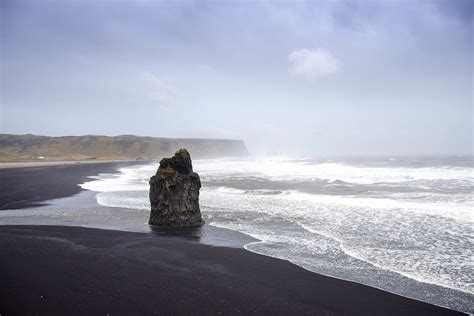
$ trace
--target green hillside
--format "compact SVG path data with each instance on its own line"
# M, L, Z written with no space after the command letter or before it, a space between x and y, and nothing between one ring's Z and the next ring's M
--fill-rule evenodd
M35 161L46 160L50 161L67 160L118 160L141 159L156 159L173 154L178 148L183 147L188 149L193 158L241 157L249 154L243 141L239 140L213 139L185 139L146 137L129 135L113 136L115 137L93 135L53 137L32 135L30 134L24 135L0 134L0 161L4 162L19 161Z

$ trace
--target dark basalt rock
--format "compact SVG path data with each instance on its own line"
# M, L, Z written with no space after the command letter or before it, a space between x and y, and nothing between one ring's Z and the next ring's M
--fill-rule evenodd
M169 158L163 158L160 162L160 166L156 174L150 178L150 188L149 195L151 206L151 210L149 224L162 227L182 227L199 226L204 223L201 216L199 205L199 190L201 186L199 175L193 171L191 158L187 150L183 148L177 151L173 157Z

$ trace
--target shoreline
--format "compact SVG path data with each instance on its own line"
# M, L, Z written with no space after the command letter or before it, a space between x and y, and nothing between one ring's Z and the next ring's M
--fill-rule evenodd
M101 173L111 173L122 167L141 164L150 163L150 161L107 161L101 162L93 161L95 162L81 163L72 162L65 164L20 166L9 168L0 168L0 210L15 209L21 209L46 205L46 201L59 198L63 198L72 196L84 190L78 185L90 177L95 176Z
M256 239L256 241L247 243L242 247L247 251L260 255L267 256L279 260L286 261L299 267L311 273L313 273L338 280L346 281L365 286L382 291L395 295L409 299L447 309L468 315L473 315L472 309L467 310L461 309L458 305L457 308L454 307L433 302L425 301L423 299L404 293L397 293L396 291L384 288L373 284L358 280L354 280L350 278L346 278L329 274L323 272L311 270L311 269L300 264L293 262L292 260L280 257L274 256L248 248L247 245L255 243L264 242L249 234L239 232L239 233L250 237ZM438 284L420 280L414 278L395 271L376 266L376 268L384 271L390 274L398 275L400 277L413 284L421 285L425 287L429 287L447 290L455 291L465 296L472 296L472 294L468 292ZM223 229L229 229L227 228L217 227Z
M50 161L29 161L7 162L0 162L0 169L21 168L45 167L56 166L68 165L91 164L96 164L119 163L137 163L137 164L154 161L155 160L141 159L143 160L129 159L125 159L123 160L60 160L54 161L56 160Z
M238 235L249 236L248 235L233 231L234 235L230 235L225 232L231 230L215 227L211 227L207 226L204 230L204 235L208 234L203 238L207 238L212 241L208 243L200 241L203 232L193 233L189 233L183 236L182 232L171 233L166 231L157 234L164 238L186 238L191 239L205 245L212 245L221 247L236 248L240 248L245 251L260 256L264 256L271 259L288 262L288 264L295 265L289 261L283 260L268 256L263 255L253 251L246 249L242 246L251 241L244 242ZM330 279L353 283L362 286L371 288L375 290L383 292L410 300L444 309L446 308L419 300L410 298L375 287L369 286L335 277L323 275L298 266L297 267L302 269L308 273L326 277ZM120 162L118 166L116 162L110 162L107 164L101 164L99 168L94 168L87 171L91 172L99 173L113 172L122 166L131 165L136 165L144 163L151 163L148 161L132 161L122 165ZM35 168L33 169L7 169L18 171L20 174L25 172L28 173L37 171L45 174L56 166L48 166L40 169ZM87 192L94 192L92 191L84 190L78 186L79 182L74 182L73 179L68 179L69 185L77 186L78 192L65 196L56 196L56 198L63 199L61 198L70 197L64 200L70 200L72 195L81 196L76 194L82 191ZM77 165L71 164L60 168L59 172L70 171ZM20 205L17 209L41 205L42 206L47 205L50 203L36 205L32 204ZM40 177L41 181L53 181L55 179ZM100 229L107 229L111 231L116 231L112 228L96 227ZM75 203L81 204L85 201L78 199ZM50 185L42 186L51 191ZM224 231L216 234L215 231L220 229ZM52 191L53 195L63 192ZM72 225L58 227L64 227L75 228ZM224 239L231 239L236 238L232 241L224 241ZM82 178L86 178L91 175L83 175ZM6 169L0 170L0 177L3 171ZM50 201L52 199L47 199L42 202ZM34 225L38 227L42 227L42 225ZM79 173L85 171L80 169ZM14 227L18 225L8 225ZM0 198L0 202L4 201ZM94 228L86 228L89 229L96 229ZM121 231L125 233L128 231ZM94 202L96 203L95 197Z
M0 309L6 313L16 312L63 313L69 311L84 313L150 313L154 312L169 313L236 313L255 314L268 313L291 314L383 314L456 315L461 313L356 283L337 279L310 272L287 261L253 253L240 248L219 247L204 245L189 238L68 226L12 225L0 227L0 245L6 257L0 263L3 285L0 290L2 301Z

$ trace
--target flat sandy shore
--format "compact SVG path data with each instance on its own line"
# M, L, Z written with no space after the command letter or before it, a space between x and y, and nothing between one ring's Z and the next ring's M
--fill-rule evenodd
M456 312L355 283L336 279L310 272L288 262L252 253L240 248L219 247L200 244L198 238L171 236L161 233L137 233L66 226L0 226L0 315L99 315L174 314L213 315L217 314L292 315L308 314L327 315L339 314L406 315L426 315L457 314ZM22 212L21 208L42 204L49 199L70 196L82 190L78 185L90 176L106 172L113 172L122 166L134 164L138 162L109 163L68 165L0 170L0 206Z
M5 315L29 314L64 315L80 314L85 315L188 314L213 315L217 314L292 315L312 314L325 315L341 314L404 315L440 315L457 314L452 311L358 284L322 276L305 270L288 262L252 253L242 249L206 246L187 238L75 227L47 226L0 226L0 248L3 256L0 262L0 314Z
M112 173L122 167L140 164L150 163L150 161L97 161L93 162L87 162L62 164L42 165L26 166L11 168L0 168L0 210L9 209L19 209L27 207L39 206L44 205L44 201L56 198L68 197L77 193L83 190L78 184L85 182L88 177L96 175L100 173Z

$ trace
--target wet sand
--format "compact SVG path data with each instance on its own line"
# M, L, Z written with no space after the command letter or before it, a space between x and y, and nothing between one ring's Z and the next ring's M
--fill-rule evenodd
M330 315L343 314L440 315L457 314L452 311L351 282L339 280L309 272L288 262L252 253L241 249L203 245L189 238L75 227L47 226L0 226L0 247L2 254L0 265L0 313L5 315L16 314L108 314L112 315L133 314L281 314L289 315L314 314Z
M83 190L78 184L83 183L89 176L93 176L102 173L113 172L122 167L139 164L150 163L150 161L124 161L116 162L95 162L53 165L36 165L28 167L6 168L0 169L0 210L11 209L17 209L45 205L44 201L56 198L60 198L70 196L78 193Z
M286 261L251 253L241 248L206 246L192 233L184 237L178 233L155 232L139 233L68 226L0 226L0 249L2 256L0 263L0 315L35 314L61 315L68 314L203 314L320 314L324 315L345 314L440 315L459 314L453 311L355 283L331 278L307 271ZM113 171L127 163L96 164L6 169L0 170L0 204L3 209L22 208L42 204L49 199L70 196L82 190L77 184L83 182L87 176ZM219 241L225 233L211 237Z

